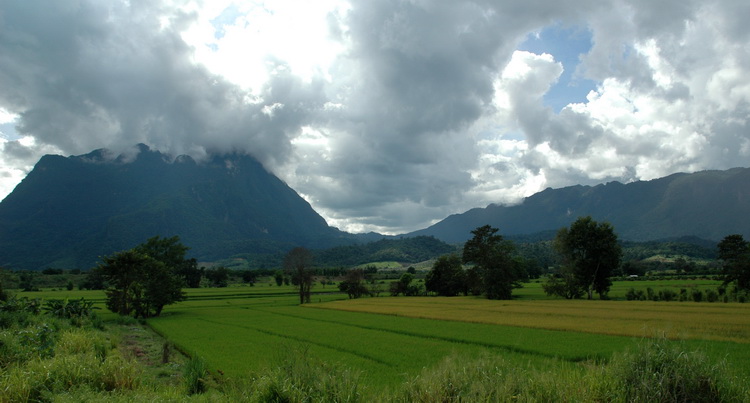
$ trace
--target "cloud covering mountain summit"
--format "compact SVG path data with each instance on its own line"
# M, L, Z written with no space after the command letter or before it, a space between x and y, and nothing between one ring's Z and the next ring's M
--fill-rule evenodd
M747 46L750 29L743 21L750 9L745 1L491 1L268 1L81 1L0 0L0 195L8 194L44 153L77 154L104 147L119 151L139 142L174 155L189 154L198 160L211 154L237 151L251 154L301 194L332 224L349 231L405 232L426 226L450 214L491 203L513 203L546 187L658 178L674 172L746 166L750 151L747 125L750 114L750 60ZM589 46L582 50L567 47L559 32L577 32ZM572 97L560 108L552 108L547 98L551 91ZM585 98L571 96L575 85L591 85ZM530 39L538 42L537 51L523 50Z

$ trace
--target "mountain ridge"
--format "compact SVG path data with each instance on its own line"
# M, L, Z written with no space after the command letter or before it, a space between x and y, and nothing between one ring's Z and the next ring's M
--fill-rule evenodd
M501 234L512 239L548 237L580 216L590 215L596 220L610 222L623 241L648 241L692 236L716 241L731 233L739 233L750 237L750 168L740 168L673 174L662 178L625 184L612 182L592 186L576 185L556 189L548 188L524 199L520 204L508 206L494 204L452 215L425 229L395 236L376 234L349 234L330 226L311 206L283 181L269 172L252 156L234 153L209 156L200 162L183 155L174 158L140 144L130 151L116 155L104 149L76 156L45 155L28 175L0 204L0 267L19 268L72 267L85 268L93 266L101 256L132 247L153 236L179 236L184 244L191 247L190 256L206 262L243 254L272 257L258 261L277 261L279 255L296 246L323 249L405 237L430 236L447 243L456 244L468 240L473 229L488 224L499 228Z
M95 263L99 256L132 247L154 235L167 236L179 235L184 243L192 248L191 255L201 259L225 257L237 250L260 252L297 246L328 247L355 242L354 236L329 226L304 199L250 156L237 154L214 156L200 163L187 156L171 158L140 144L134 155L122 154L114 158L104 150L96 150L85 155L66 157L51 155L43 156L26 178L0 204L0 265L28 267L58 266L87 267Z
M454 214L427 228L406 234L406 236L429 235L450 243L466 241L470 236L470 231L479 226L489 224L499 228L501 233L507 235L527 234L555 230L568 225L580 216L591 216L596 220L611 222L622 239L636 241L647 241L685 236L695 236L706 239L717 240L731 233L739 233L750 237L750 168L733 168L725 171L710 170L693 173L678 173L648 181L639 181L626 184L613 182L593 186L577 185L556 189L548 188L524 199L520 204L508 206L491 204L483 208L475 208L459 214Z

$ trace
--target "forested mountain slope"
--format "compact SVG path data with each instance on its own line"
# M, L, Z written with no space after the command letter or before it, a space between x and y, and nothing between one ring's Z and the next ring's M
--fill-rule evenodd
M85 155L68 157L45 155L26 178L0 204L0 266L29 269L48 267L90 267L103 255L134 246L155 235L166 236L179 235L183 243L191 248L189 255L206 261L242 252L275 252L300 245L312 248L325 248L354 242L353 236L331 227L293 190L275 176L267 172L259 162L247 155L222 155L200 163L184 155L172 161L166 156L139 144L136 155L112 157L103 149Z
M724 171L706 171L689 174L676 174L663 178L626 184L615 182L593 186L574 186L557 189L550 188L526 198L520 204L512 206L491 205L450 216L432 226L407 235L430 235L447 242L463 242L471 236L470 231L479 226L489 224L500 229L500 233L505 235L528 234L558 229L568 225L578 217L590 215L597 221L609 221L613 226L621 239L636 241L642 241L687 236L694 236L718 241L728 234L737 233L750 237L750 168L735 168Z

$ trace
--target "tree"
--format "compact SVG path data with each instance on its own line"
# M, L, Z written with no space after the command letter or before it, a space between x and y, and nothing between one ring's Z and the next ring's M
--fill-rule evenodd
M6 282L6 272L1 266L0 268L0 302L5 302L9 299L10 295L4 287L4 283Z
M186 260L177 267L176 273L183 278L185 282L185 286L188 288L199 288L200 286L201 280L204 275L204 267L198 268L197 266L197 262L195 258L191 258Z
M597 292L603 299L612 284L609 278L614 270L619 266L622 254L621 248L613 228L608 222L598 223L589 216L579 218L571 224L570 228L565 227L559 230L555 239L555 248L563 259L564 265L563 271L569 270L572 276L562 276L565 280L571 282L566 284L566 288L579 287L586 293L589 299L593 299L593 292Z
M248 283L252 286L257 280L257 274L254 272L250 270L244 270L241 275L243 282Z
M227 287L229 278L230 270L222 266L220 266L214 269L210 269L205 271L205 276L210 283L212 287Z
M547 295L554 295L569 299L578 299L582 297L584 293L583 287L580 287L572 268L568 266L563 266L557 274L550 275L544 283L542 283L542 287Z
M520 287L520 280L526 277L522 265L513 257L514 247L512 243L504 240L501 236L496 234L499 229L486 225L471 231L473 238L466 242L463 249L462 262L474 265L469 274L470 279L475 282L479 279L479 284L473 284L474 292L479 291L475 288L479 286L488 299L512 299L512 289Z
M440 256L426 276L425 281L426 290L437 293L442 296L454 296L460 293L466 293L466 274L463 269L460 256L453 254Z
M275 271L273 276L276 283L279 287L283 285L284 281L284 273L280 270L276 270L278 271Z
M736 282L737 288L743 290L750 290L750 242L745 241L742 235L734 234L725 237L718 245L718 257L723 261L724 279L724 285L728 284L732 282Z
M303 247L297 247L288 252L284 260L284 267L286 272L291 276L292 284L296 286L298 290L300 298L300 304L309 303L311 295L311 290L313 282L313 273L311 269L312 261L312 255L310 251Z
M358 298L364 295L369 294L369 290L365 284L365 274L363 269L352 269L347 272L343 280L338 286L340 291L347 293L350 299Z
M186 299L182 289L186 280L179 274L179 270L187 264L184 255L188 248L181 244L177 237L161 239L154 237L132 249L105 256L94 272L104 278L110 287L106 290L107 299L106 304L110 310L121 315L132 315L137 317L159 316L164 306Z
M390 292L392 296L398 296L399 294L403 294L406 296L411 296L418 295L420 291L419 286L411 284L414 278L413 274L406 272L401 275L398 281L390 283Z
M190 288L199 288L203 271L197 267L197 261L194 259L186 259L185 257L189 248L181 243L178 236L166 238L162 238L158 236L154 236L136 247L135 250L163 263L174 273L182 277L186 286Z

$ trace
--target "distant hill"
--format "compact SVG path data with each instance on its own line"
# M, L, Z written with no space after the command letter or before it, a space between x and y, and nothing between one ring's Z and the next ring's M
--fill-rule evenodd
M578 217L590 215L596 220L610 222L621 239L632 241L646 241L687 236L693 236L711 240L719 240L729 234L738 233L750 238L750 168L735 168L724 171L706 171L689 174L675 174L663 178L626 184L615 182L594 186L574 186L557 189L550 188L526 198L520 204L511 206L491 205L451 216L425 229L407 234L407 236L429 235L450 243L464 242L471 237L470 231L480 226L488 224L499 228L502 235L516 235L540 233L555 230L568 225Z
M0 266L21 269L35 269L49 267L92 267L101 256L132 247L155 235L166 236L179 235L183 243L191 248L189 256L208 261L241 253L278 253L294 247L325 248L354 243L355 237L330 226L297 193L276 177L266 171L260 163L250 156L236 154L211 157L208 161L198 163L188 156L181 156L174 160L143 145L139 145L135 157L120 156L112 159L103 149L85 155L68 157L49 155L43 157L25 179L0 204Z

